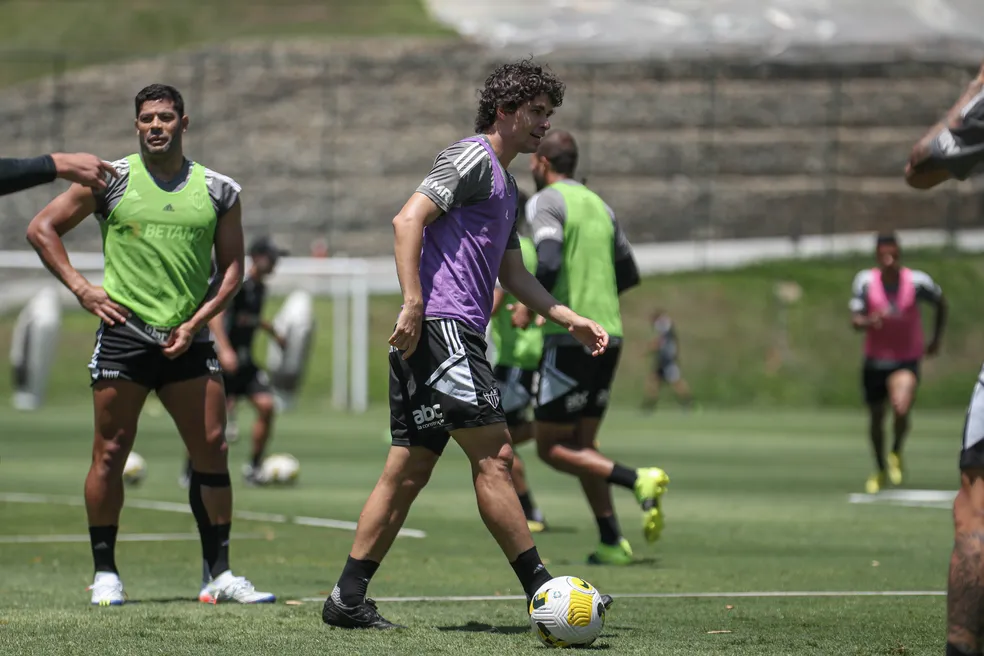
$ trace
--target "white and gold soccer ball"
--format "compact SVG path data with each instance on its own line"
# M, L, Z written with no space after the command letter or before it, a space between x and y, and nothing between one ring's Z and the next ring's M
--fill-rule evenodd
M533 631L545 646L560 648L590 646L602 632L605 620L605 610L600 593L589 583L577 577L565 576L555 578L543 585L535 594L530 604L530 620Z
M260 479L268 483L279 484L291 484L295 483L299 475L299 461L293 456L289 454L272 454L263 460L260 470Z
M147 472L147 464L143 457L136 453L131 451L125 463L123 473L123 480L124 484L134 486L139 485L145 477Z

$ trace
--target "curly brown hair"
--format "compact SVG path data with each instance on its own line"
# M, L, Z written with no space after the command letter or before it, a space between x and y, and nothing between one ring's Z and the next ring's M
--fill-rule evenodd
M518 62L501 65L486 79L484 87L480 92L479 106L475 122L476 133L487 133L495 123L497 111L501 107L505 113L513 113L523 104L542 94L546 94L555 108L562 105L565 90L565 86L549 69L539 65L530 58Z

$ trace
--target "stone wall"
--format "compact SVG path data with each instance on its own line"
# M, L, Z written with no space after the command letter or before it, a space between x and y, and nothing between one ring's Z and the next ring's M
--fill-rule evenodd
M638 242L842 232L886 228L965 226L978 223L978 200L970 184L922 194L907 190L900 175L911 144L957 97L970 71L928 64L809 65L761 66L739 62L658 62L599 64L554 61L549 63L568 84L567 98L553 125L574 131L582 147L581 175L616 209L631 239ZM332 253L379 254L391 251L390 220L428 170L437 151L471 131L477 89L499 58L458 41L345 41L239 45L86 69L5 90L0 102L0 135L4 155L29 155L58 149L89 150L111 160L136 150L132 98L140 87L155 80L175 84L184 92L192 124L185 141L188 155L242 183L247 233L271 232L301 255L315 239L326 238ZM0 200L0 248L24 248L23 227L61 184ZM98 248L98 229L91 221L71 237L74 248ZM511 167L523 187L531 188L525 156Z

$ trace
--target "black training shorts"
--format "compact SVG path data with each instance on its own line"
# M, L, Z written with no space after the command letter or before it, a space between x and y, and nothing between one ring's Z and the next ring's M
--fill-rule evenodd
M535 384L538 373L533 370L528 370L517 367L499 365L494 368L494 375L501 391L501 402L507 425L511 427L518 426L528 421L527 411L531 406L535 397Z
M269 378L265 371L259 367L251 360L240 360L237 369L234 373L223 373L223 380L226 395L230 397L252 397L256 395L271 393Z
M198 339L181 355L174 359L167 358L163 353L161 343L141 330L142 323L132 317L127 323L112 325L102 323L97 331L94 350L88 366L91 386L103 380L126 380L154 390L170 384L205 376L218 375L221 371L212 343L206 339ZM156 331L156 338L162 337L161 331Z
M544 352L541 362L536 405L534 415L537 421L556 423L574 423L580 418L602 418L607 409L612 385L620 356L620 340L612 340L604 354L595 357L583 345L569 344L567 335L550 336L545 339Z
M888 397L888 388L887 383L890 376L897 371L906 370L913 372L918 380L920 375L919 368L919 361L910 361L895 363L890 366L878 365L866 359L862 368L862 384L864 400L867 405L877 405L885 402Z
M505 422L498 388L486 355L487 347L484 336L451 319L428 319L423 322L422 331L417 347L409 359L403 360L403 353L394 349L390 350L390 381L389 386L392 444L398 446L423 446L438 454L442 453L453 431Z

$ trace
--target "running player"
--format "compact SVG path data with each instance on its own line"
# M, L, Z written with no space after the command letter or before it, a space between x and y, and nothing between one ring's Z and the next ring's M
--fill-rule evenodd
M83 308L102 319L89 367L94 402L95 430L92 463L84 488L95 573L90 602L102 606L123 604L125 596L115 559L115 545L123 499L122 470L134 441L141 409L153 389L174 421L194 464L188 498L201 536L203 558L212 578L199 594L202 601L273 602L273 594L257 592L248 580L233 575L228 564L232 498L224 437L225 401L219 367L206 324L232 300L242 281L244 256L239 185L231 179L184 158L181 139L189 124L181 94L172 87L156 84L143 88L135 98L136 127L141 151L113 163L118 176L102 194L77 184L56 198L31 221L27 236L50 271L75 294ZM87 281L71 264L61 238L94 213L102 231L106 273L102 288ZM214 286L210 289L214 247Z
M619 293L640 283L638 271L629 245L611 210L599 196L574 179L579 150L571 133L554 131L541 141L530 165L538 191L527 204L526 214L532 224L538 256L536 279L576 312L596 318L610 335L609 347L603 355L594 358L561 327L546 325L535 415L535 433L540 457L553 468L578 477L595 517L600 533L600 546L588 557L591 563L623 565L631 561L632 549L621 533L613 507L610 487L611 483L633 491L643 510L644 537L652 543L658 539L665 521L658 502L670 480L660 468L630 469L614 462L598 452L596 438L608 401L619 357L622 333Z
M950 561L947 596L947 656L981 656L984 652L984 518L984 382L983 366L973 387L964 429L960 459L961 483L953 507L954 529L954 545ZM932 127L914 147L905 171L906 182L914 188L926 189L952 178L964 181L984 160L984 64L942 122Z
M262 237L251 243L249 251L251 264L241 288L229 306L209 322L219 362L223 371L224 386L227 399L227 439L232 442L237 431L234 420L236 404L240 397L248 398L257 415L253 426L250 461L243 466L243 476L248 485L264 485L270 482L264 477L261 466L271 433L275 411L275 401L266 372L254 362L252 353L254 336L257 328L266 332L284 349L287 342L262 315L266 294L265 280L274 271L278 259L287 253L275 245L269 238ZM189 480L193 464L188 459L184 480Z
M679 348L675 324L670 316L663 309L657 309L651 318L654 334L650 349L653 359L653 367L647 378L646 396L643 402L643 410L649 412L656 410L661 382L665 382L671 385L679 403L687 410L693 406L693 397L689 386L682 376L678 362Z
M107 181L117 176L117 172L110 163L90 154L84 153L67 154L63 153L54 153L32 158L0 158L0 196L6 195L51 182L58 178L64 179L99 191L106 190Z
M396 266L405 300L389 343L392 446L382 473L361 514L352 550L334 590L324 603L323 622L337 627L391 629L397 626L382 618L365 591L451 437L469 458L481 517L510 562L528 598L551 577L538 555L510 476L513 454L498 389L486 356L485 338L497 275L502 286L535 311L556 322L597 355L604 352L609 338L600 326L562 306L542 288L524 266L516 233L517 189L506 168L519 152L533 152L549 128L549 117L563 99L564 86L553 74L528 60L499 67L485 81L475 125L477 134L452 144L437 156L432 170L394 219Z
M909 429L909 417L919 382L919 364L924 354L937 355L945 326L947 306L941 290L928 274L901 266L899 243L894 235L878 236L876 247L877 267L862 270L854 277L850 307L854 329L866 332L862 373L864 397L870 416L869 433L877 469L866 481L866 492L874 495L889 481L894 485L902 484L903 478L902 446ZM918 305L921 300L936 307L935 331L929 345L924 348L921 314ZM892 450L886 458L883 427L886 411L886 401L890 402L894 418L894 440Z
M496 349L496 361L493 372L501 393L501 404L514 447L533 439L530 411L534 395L534 383L542 351L543 337L541 327L544 323L542 317L532 317L529 309L501 287L496 287L491 314L492 339ZM513 481L531 532L538 533L547 529L544 516L533 500L527 481L525 467L519 454L515 452L512 473ZM537 260L535 247L529 237L522 233L519 238L524 265L531 274L535 273ZM517 220L518 232L525 233L527 224L521 217ZM524 200L520 194L520 203Z

